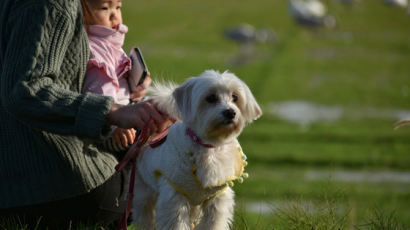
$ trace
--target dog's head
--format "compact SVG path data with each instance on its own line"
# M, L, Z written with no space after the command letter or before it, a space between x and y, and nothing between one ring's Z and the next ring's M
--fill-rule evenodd
M228 72L221 73L211 70L203 72L200 76L190 78L174 90L173 95L179 112L179 116L187 126L194 130L197 135L206 142L211 144L218 145L238 137L246 123L250 123L260 117L262 113L260 107L246 84L233 74Z

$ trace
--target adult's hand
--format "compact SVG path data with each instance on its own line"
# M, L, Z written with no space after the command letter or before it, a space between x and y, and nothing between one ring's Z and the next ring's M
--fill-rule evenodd
M166 128L166 126L170 124L170 121L167 115L161 114L153 105L146 101L132 104L126 105L113 104L110 110L109 116L107 121L108 125L115 125L121 128L127 129L134 128L140 130L147 124L150 119L153 119L154 123L150 128L150 133L160 132Z
M132 101L137 102L142 100L142 99L146 94L148 92L148 88L150 85L152 81L152 80L150 77L150 73L148 72L146 77L144 81L139 85L137 85L136 90L136 92L132 92L130 95L131 102Z

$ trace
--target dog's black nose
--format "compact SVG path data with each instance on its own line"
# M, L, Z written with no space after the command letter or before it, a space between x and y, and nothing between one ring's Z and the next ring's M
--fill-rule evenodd
M223 116L228 119L232 120L236 115L236 112L232 109L228 109L223 111Z

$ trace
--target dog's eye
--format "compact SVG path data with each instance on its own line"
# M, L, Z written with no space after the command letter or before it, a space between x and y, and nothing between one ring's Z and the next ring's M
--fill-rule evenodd
M209 103L216 103L218 101L218 97L214 94L212 94L206 97L206 101Z
M237 102L238 100L238 96L236 94L232 94L232 100L233 102Z

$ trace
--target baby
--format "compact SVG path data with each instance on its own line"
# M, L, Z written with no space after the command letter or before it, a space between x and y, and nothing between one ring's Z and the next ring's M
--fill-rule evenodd
M128 30L127 26L122 23L122 13L121 15L122 0L82 0L84 7L83 12L89 38L90 52L90 57L87 68L83 88L83 92L91 92L113 97L115 103L126 105L132 101L140 101L147 91L147 89L151 82L149 75L142 84L137 86L137 91L131 94L127 79L128 72L131 68L131 61L122 48L125 36ZM110 149L118 151L123 150L130 144L133 144L136 134L135 129L124 129L117 127L113 127L112 136L106 143Z

